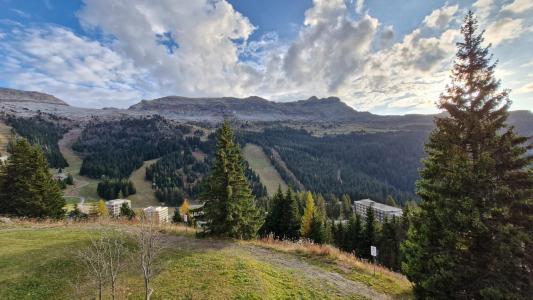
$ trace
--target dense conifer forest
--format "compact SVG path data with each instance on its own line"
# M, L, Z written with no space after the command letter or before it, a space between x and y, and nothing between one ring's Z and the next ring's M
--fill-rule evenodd
M79 140L73 145L73 149L86 155L79 174L94 178L104 178L109 179L99 185L99 195L107 199L118 197L120 190L123 196L128 196L123 193L131 190L128 182L120 179L125 179L136 169L142 166L143 161L160 158L157 162L146 169L146 180L152 181L156 196L160 201L170 205L180 205L185 197L195 198L199 195L202 180L209 170L215 147L215 138L212 134L202 141L203 131L196 128L194 132L190 126L173 122L158 116L148 118L136 119L126 119L115 121L90 123L83 131ZM258 197L266 197L266 188L261 184L258 176L246 165L246 177L251 183L254 193Z
M247 132L242 134L242 138L246 141L260 145L271 155L273 150L277 151L283 160L304 186L323 194L333 193L339 197L343 194L348 194L351 198L356 199L367 197L384 202L389 194L401 203L416 197L414 192L415 188L414 184L418 177L417 170L420 166L420 160L423 155L423 145L428 132L424 131L401 131L377 133L355 133L318 137L313 136L304 130L299 130L282 127L263 130L265 132ZM284 178L290 179L283 169L274 164Z
M79 173L92 178L100 178L104 176L108 178L126 178L136 169L143 165L143 161L157 158L169 153L185 148L189 142L183 135L190 133L191 127L175 123L158 116L148 118L134 119L124 119L117 121L112 121L96 123L91 123L84 129L79 140L73 145L73 149L86 155Z
M31 144L40 146L50 167L55 168L64 168L68 166L68 163L62 155L59 149L58 142L66 131L68 131L68 127L56 122L51 122L40 115L29 118L24 118L8 117L6 121L15 131L19 135L27 139Z

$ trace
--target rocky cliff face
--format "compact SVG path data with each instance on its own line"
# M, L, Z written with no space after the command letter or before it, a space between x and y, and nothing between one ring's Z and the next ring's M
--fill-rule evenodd
M51 104L68 106L68 104L61 100L51 95L43 93L32 91L25 91L13 89L5 88L0 88L0 102L30 102Z
M284 121L288 120L341 121L348 121L358 118L369 116L372 114L365 112L358 112L335 97L323 98L312 97L306 100L290 102L274 102L258 97L254 96L246 98L233 98L229 97L213 98L192 98L171 96L152 100L144 100L130 107L129 110L134 111L147 111L161 114L169 116L196 116L200 119L210 119L219 120L225 118L235 118L243 120L256 121Z

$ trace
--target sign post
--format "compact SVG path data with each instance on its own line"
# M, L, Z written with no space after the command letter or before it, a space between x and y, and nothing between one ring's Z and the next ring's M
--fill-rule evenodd
M374 277L375 275L375 269L376 259L378 252L376 247L375 246L371 246L371 256L373 257L374 263Z
M188 215L186 214L184 214L183 219L185 224L186 232L187 234L188 220Z

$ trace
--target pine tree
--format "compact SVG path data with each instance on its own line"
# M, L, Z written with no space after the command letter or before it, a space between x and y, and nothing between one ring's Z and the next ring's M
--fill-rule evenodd
M386 200L386 203L387 205L396 207L398 206L395 200L392 196L389 195Z
M374 215L374 212L372 208L368 208L366 212L365 224L363 232L362 239L360 246L360 254L359 254L362 258L371 259L370 247L376 245L376 223Z
M120 216L128 218L128 220L132 220L136 215L135 213L127 203L122 203L121 207L120 208Z
M311 193L307 192L305 195L305 203L306 203L304 211L301 222L300 232L302 237L310 238L311 232L311 227L315 213L315 206L313 197Z
M298 239L300 235L300 230L301 220L300 216L297 202L296 197L289 187L282 202L280 225L282 233L284 238L294 240Z
M464 40L457 44L458 50L452 72L452 82L440 99L439 107L450 115L436 120L436 129L432 133L426 148L428 155L416 187L422 201L419 207L411 212L408 240L403 245L405 260L402 269L415 286L415 293L420 298L447 299L525 299L531 296L533 262L532 227L532 196L533 178L531 168L532 156L526 156L526 150L532 146L523 146L528 140L518 136L505 124L510 103L507 90L498 91L500 82L494 78L495 63L491 62L488 47L483 46L483 32L479 33L476 18L469 12L461 29Z
M57 182L48 171L48 165L41 149L37 146L31 146L24 138L12 141L9 150L11 155L2 167L0 186L0 212L13 215L20 216L42 218L46 217L57 218L62 218L65 214L64 210L65 202Z
M266 235L273 234L277 238L282 238L280 224L282 220L282 203L284 199L283 193L279 185L276 193L273 197L270 202L270 209L266 217L265 222L261 231Z
M245 177L244 162L239 145L235 142L233 133L227 120L218 131L217 148L214 161L211 172L207 179L205 187L201 197L205 201L204 210L205 218L207 222L205 228L207 233L245 239L253 238L264 221L260 211L255 207L250 185Z

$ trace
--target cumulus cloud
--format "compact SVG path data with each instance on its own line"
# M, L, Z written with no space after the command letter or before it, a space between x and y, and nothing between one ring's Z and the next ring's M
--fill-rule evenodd
M425 17L424 22L428 27L436 28L435 27L443 28L449 25L449 23L452 18L458 10L458 5L451 6L445 6L441 8L435 10L429 15Z
M254 75L247 66L239 61L240 44L246 44L250 35L255 28L248 19L238 12L226 1L213 1L163 0L154 5L153 1L143 0L114 1L112 6L107 0L85 0L85 6L78 15L84 27L100 29L115 39L113 46L118 52L132 59L136 66L150 71L157 80L162 93L179 92L184 95L193 96L204 95L244 95L246 79ZM165 34L173 38L173 42L177 45L170 56L167 48L158 41L157 37Z
M133 103L143 95L140 89L143 84L143 72L133 67L130 61L125 60L118 54L98 42L81 38L65 28L49 26L40 29L30 28L15 28L9 33L14 39L0 45L0 51L7 59L0 63L4 74L17 88L43 91L53 94L77 106L94 107L101 107L108 100L114 100L114 105L125 106Z
M533 10L533 1L529 0L516 0L512 2L504 6L503 5L502 11L506 11L511 12L517 14L519 14L527 12L531 10Z
M368 53L379 24L378 20L367 15L356 21L349 18L347 6L340 0L336 4L332 1L319 0L315 2L315 6L307 11L305 21L306 27L302 29L298 38L290 47L284 59L284 70L287 76L291 81L302 84L309 81L315 84L323 84L322 89L332 93L336 92L339 87L353 71L357 69Z
M356 0L356 12L360 14L362 13L364 6L364 0Z
M521 19L503 18L493 22L487 27L485 36L486 40L494 45L497 45L502 42L508 40L512 40L520 36L523 32L523 22Z
M84 0L84 5L77 15L86 33L98 32L100 42L91 40L64 28L52 26L29 28L13 23L13 31L6 34L0 44L0 53L5 59L0 64L12 87L40 90L57 95L75 105L90 106L126 106L141 99L168 95L201 96L242 96L257 95L280 101L302 99L311 96L337 96L357 109L378 112L434 112L434 103L448 81L449 71L460 35L458 28L466 8L445 4L419 20L419 26L400 37L391 24L384 25L368 11L364 12L364 1L316 0L306 12L303 23L296 26L298 33L293 41L280 40L274 31L252 38L255 27L248 18L237 11L226 0L163 0L155 2L148 0L116 0L112 5L106 0ZM531 25L531 18L521 13L529 9L527 3L519 0L502 5L501 0L478 0L473 5L482 27L487 29L486 38L496 46L517 38ZM521 81L515 86L526 86Z

